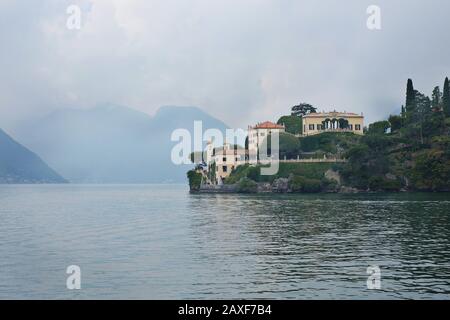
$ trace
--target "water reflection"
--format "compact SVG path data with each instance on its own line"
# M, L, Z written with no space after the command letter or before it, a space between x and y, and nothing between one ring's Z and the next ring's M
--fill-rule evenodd
M247 196L225 195L195 195L191 197L189 204L192 213L191 230L197 249L203 253L204 262L213 261L211 275L216 278L233 277L244 288L236 293L237 286L225 293L239 297L328 298L447 298L450 291L450 253L449 249L450 203L447 195L265 195ZM379 265L382 270L382 291L367 291L366 283L367 277L366 268L371 265Z

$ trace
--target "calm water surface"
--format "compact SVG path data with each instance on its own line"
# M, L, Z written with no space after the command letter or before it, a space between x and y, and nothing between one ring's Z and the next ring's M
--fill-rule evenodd
M450 299L450 194L333 195L190 195L184 185L98 186L71 185L57 186L43 185L39 186L0 186L0 299L12 298L27 299L42 298L61 299L173 299L272 298L295 299ZM82 269L82 289L75 291L66 290L66 267L77 264ZM367 290L367 266L378 265L381 269L381 290Z

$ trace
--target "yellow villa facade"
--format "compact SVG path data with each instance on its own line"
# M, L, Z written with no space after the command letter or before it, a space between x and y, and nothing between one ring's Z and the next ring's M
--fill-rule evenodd
M363 134L364 120L364 116L354 113L350 113L333 111L333 112L316 113L312 113L302 116L303 126L303 135L306 136L318 134L325 132L350 132L361 135Z

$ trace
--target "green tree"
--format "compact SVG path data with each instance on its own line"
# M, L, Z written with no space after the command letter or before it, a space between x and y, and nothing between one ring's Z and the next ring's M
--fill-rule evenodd
M301 134L302 132L302 118L300 117L294 116L290 115L292 116L284 116L280 118L277 122L277 124L282 125L286 126L285 127L286 132L293 134Z
M424 142L424 126L425 122L429 119L429 117L431 114L431 102L429 98L421 93L417 91L416 90L415 97L416 108L413 115L413 119L414 123L417 123L419 130L419 134L420 140L423 145Z
M195 192L199 190L201 185L202 179L202 174L198 172L195 170L191 170L189 171L188 171L187 175L189 182L190 190L193 192Z
M448 77L446 77L443 90L442 102L443 110L445 114L446 117L450 117L450 86Z
M390 122L388 121L379 121L369 125L368 133L371 134L385 134L387 131L391 126Z
M292 191L295 192L312 193L316 193L321 191L321 181L316 179L309 179L302 176L294 176L289 182L289 186Z
M391 130L391 132L396 132L402 128L403 124L403 120L401 116L395 115L390 115L389 119L388 120L390 124Z
M297 155L301 152L300 147L300 140L292 134L280 132L279 135L279 158L283 160L285 156L288 159L292 159L297 157ZM265 139L267 140L268 155L272 155L271 140L271 135L267 135L269 136Z
M242 178L238 183L237 191L240 193L256 193L257 191L257 183L254 181L248 178Z
M299 103L301 104L292 107L292 115L294 116L301 117L307 114L312 113L316 113L317 111L316 112L317 109L310 104L306 103Z
M439 86L436 86L433 90L432 94L431 105L435 110L440 110L441 108L442 98L442 94L440 91L440 90Z
M405 111L406 118L408 122L410 122L416 106L416 92L414 89L413 83L411 79L408 79L407 86L406 98Z
M424 150L417 158L411 173L413 183L415 188L419 190L430 191L450 190L450 152L438 149L432 149L430 150Z

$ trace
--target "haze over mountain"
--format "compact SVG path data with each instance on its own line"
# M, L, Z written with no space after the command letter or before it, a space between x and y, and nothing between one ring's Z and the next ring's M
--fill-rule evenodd
M2 130L0 128L0 183L62 183L67 182L60 175L53 170L35 154L14 140Z
M203 122L203 129L216 128L224 131L227 127L224 123L210 116L199 108L170 106L161 107L153 118L146 114L126 107L116 106L103 106L90 109L62 109L17 130L16 135L26 145L35 150L53 167L71 182L82 183L140 183L185 182L188 165L176 166L171 162L171 151L176 142L171 141L172 131L178 128L183 128L193 132L194 121L199 120Z

